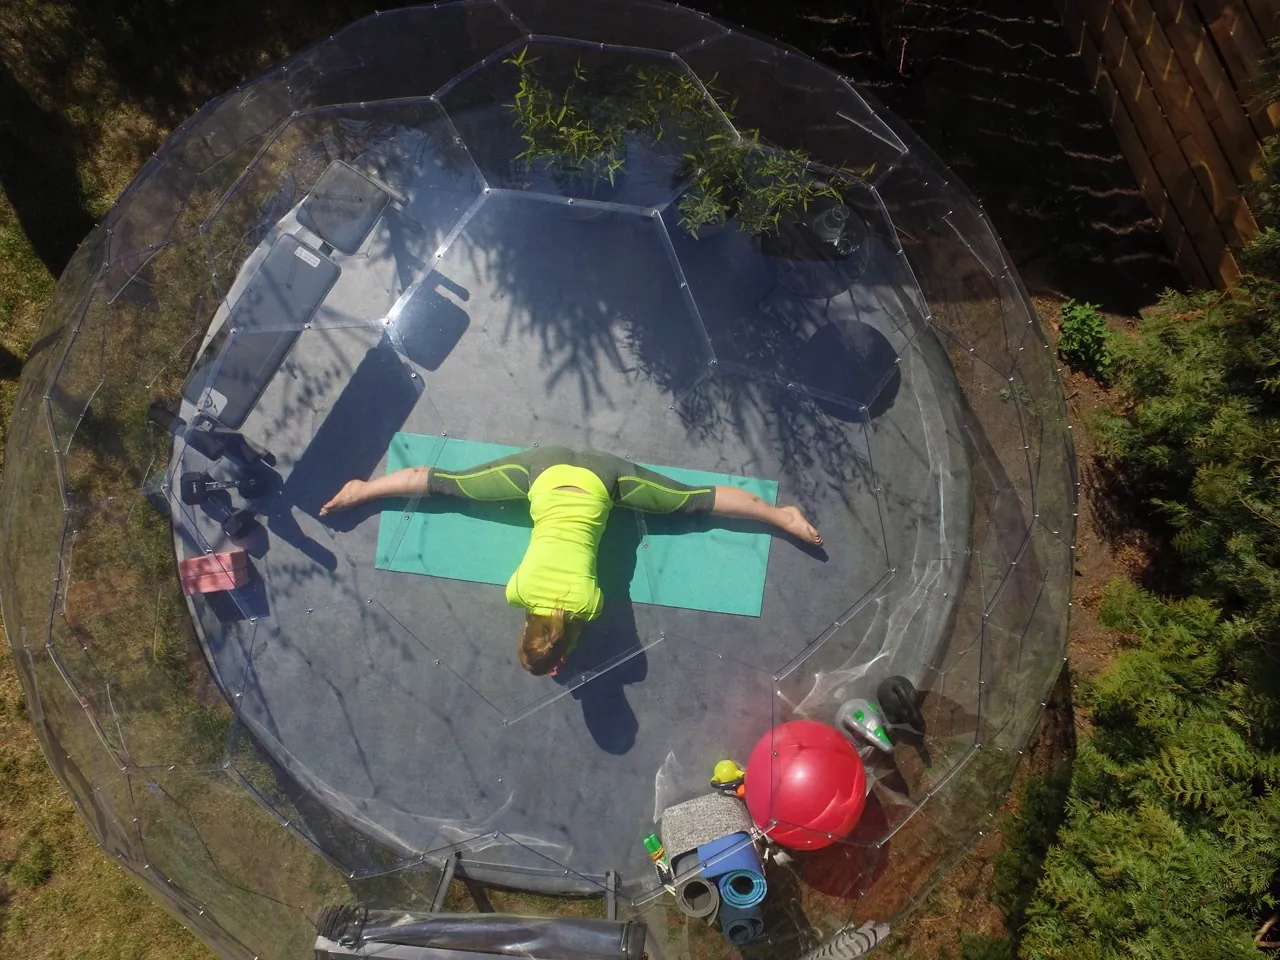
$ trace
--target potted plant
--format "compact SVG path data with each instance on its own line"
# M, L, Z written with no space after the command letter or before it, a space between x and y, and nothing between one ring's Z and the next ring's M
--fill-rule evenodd
M801 151L773 149L761 143L758 132L749 131L740 139L725 136L709 138L700 149L690 154L691 184L677 204L683 227L695 236L703 236L706 228L722 226L731 218L742 231L752 234L766 234L777 230L786 216L806 212L813 202L824 197L839 204L845 192L865 174L843 169L819 177Z
M627 111L610 88L590 82L580 60L568 76L551 76L527 47L505 61L519 70L518 87L509 106L526 147L515 159L529 169L547 172L566 194L604 199L617 193L623 171L629 119Z
M675 66L630 64L610 70L588 70L579 58L573 65L544 63L526 48L504 61L518 70L517 87L509 107L525 146L517 158L529 168L547 171L568 194L603 199L616 194L626 170L628 137L640 137L680 158L673 172L673 186L688 184L677 203L681 226L695 237L705 237L733 220L740 230L754 235L774 232L788 215L801 213L820 197L835 203L867 172L843 169L818 173L803 152L772 147L761 141L758 131L735 132L731 113L713 105L704 87Z

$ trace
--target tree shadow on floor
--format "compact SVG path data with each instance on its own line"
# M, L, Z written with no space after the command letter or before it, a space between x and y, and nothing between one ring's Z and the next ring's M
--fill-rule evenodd
M1141 568L1130 571L1143 588L1161 595L1176 595L1188 589L1182 578L1182 558L1174 544L1176 531L1165 514L1154 503L1163 491L1140 488L1118 468L1099 455L1080 458L1081 489L1084 494L1080 508L1088 510L1095 530L1109 545L1112 552L1121 550L1126 543L1138 542L1143 545L1141 553L1145 561Z
M1048 699L1037 733L1029 749L1032 755L1030 774L1016 792L1018 807L1002 824L1003 848L996 858L991 898L1004 915L1007 929L1015 948L1020 940L1027 921L1027 912L1044 871L1045 858L1067 816L1067 805L1077 747L1071 671L1065 666Z
M57 17L17 19L28 30L19 36L24 53L19 74L0 58L0 190L9 200L36 253L54 276L60 275L74 251L96 223L89 203L107 198L86 196L80 170L109 138L99 127L105 110L125 103L149 117L159 128L173 128L213 98L375 9L397 5L366 0L284 0L268 5L242 0L214 4L174 3L169 0L66 0ZM92 84L94 93L85 95L84 84ZM127 151L118 163L130 163ZM139 149L135 163L147 156Z

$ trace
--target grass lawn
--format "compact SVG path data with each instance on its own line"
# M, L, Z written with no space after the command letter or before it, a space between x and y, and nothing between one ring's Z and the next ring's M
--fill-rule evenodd
M7 645L0 655L0 955L34 958L92 957L107 960L206 958L213 955L184 927L161 908L116 863L99 850L48 767L30 724L21 690ZM12 205L0 195L0 362L5 363L0 388L0 421L7 425L18 383L16 374L33 338L42 307L53 291L54 280L20 227Z
M4 189L0 191L0 423L6 431L22 365L56 281L49 268L68 257L83 230L105 212L161 137L162 126L118 93L81 32L72 28L74 5L6 0L0 4L0 150ZM39 958L208 958L211 952L142 890L91 838L46 763L32 729L8 646L0 652L0 955Z

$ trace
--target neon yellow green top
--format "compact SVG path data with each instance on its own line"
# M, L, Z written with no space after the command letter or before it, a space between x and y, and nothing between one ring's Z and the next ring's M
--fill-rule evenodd
M522 561L506 587L507 602L536 614L548 615L559 609L580 620L594 620L603 610L603 596L597 581L597 552L613 503L602 481L588 469L567 465L557 465L544 470L531 485L528 496L533 526L530 542ZM578 487L586 493L556 488L565 486Z

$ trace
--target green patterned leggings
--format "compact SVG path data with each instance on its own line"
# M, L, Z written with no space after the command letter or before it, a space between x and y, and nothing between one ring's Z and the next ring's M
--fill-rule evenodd
M478 465L465 471L429 470L428 495L448 495L483 501L525 499L536 477L551 466L569 465L587 469L599 478L616 505L651 513L711 512L715 501L714 486L689 486L612 454L591 451L579 453L562 446L529 449Z

